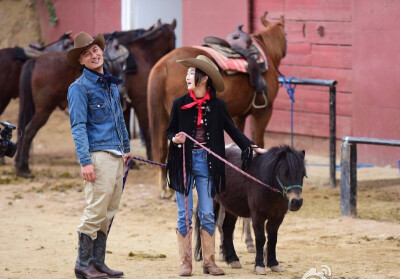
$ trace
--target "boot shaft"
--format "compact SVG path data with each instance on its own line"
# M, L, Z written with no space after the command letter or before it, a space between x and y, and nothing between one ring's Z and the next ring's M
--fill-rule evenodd
M180 267L180 271L179 275L182 276L191 276L192 274L192 257L191 240L192 230L191 230L186 234L185 238L178 230L177 232L177 236L179 249Z
M79 241L78 242L78 256L76 262L76 266L84 268L89 267L89 266L93 261L93 241L90 236L83 233L78 232Z
M224 271L219 267L216 265L215 260L215 232L212 236L206 231L202 229L200 230L201 242L201 243L203 255L203 273L207 274L216 275L224 275Z
M102 231L98 231L97 234L97 238L94 240L93 245L93 253L95 264L96 266L100 266L104 264L105 260L105 256L106 248L107 237Z

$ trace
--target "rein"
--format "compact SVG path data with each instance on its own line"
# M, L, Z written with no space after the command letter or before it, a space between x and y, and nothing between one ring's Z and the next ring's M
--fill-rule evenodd
M227 165L234 169L243 175L265 187L273 191L278 193L282 193L283 197L289 190L296 188L298 188L302 189L302 185L296 185L284 186L280 180L277 175L277 180L282 190L275 188L274 188L258 179L245 172L239 168L217 154L212 151L208 148L200 144L200 143L184 132L182 132L185 136L193 142L197 144L202 148L204 149L210 154L222 161ZM132 158L136 160L163 167L166 167L166 164L164 164L141 158L133 156ZM183 158L185 158L184 154L184 147L183 150ZM185 163L183 167L185 168Z

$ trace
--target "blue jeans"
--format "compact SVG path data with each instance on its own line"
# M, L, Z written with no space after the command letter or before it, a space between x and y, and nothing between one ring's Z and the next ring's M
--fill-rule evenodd
M192 172L187 179L194 180L196 189L197 189L199 209L198 216L201 228L207 231L212 236L214 232L215 226L213 207L213 199L210 194L210 190L212 185L212 180L209 176L207 162L207 152L203 149L192 149ZM176 199L178 207L178 220L177 224L179 233L180 232L184 237L187 233L185 203L185 195L178 192L176 192ZM188 196L187 197L189 216L189 225L191 228L193 211L193 188L191 188ZM194 185L190 183L186 183L189 185Z

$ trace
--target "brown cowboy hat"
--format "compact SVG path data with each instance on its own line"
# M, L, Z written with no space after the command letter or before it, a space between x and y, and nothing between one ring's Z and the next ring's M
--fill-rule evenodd
M203 55L199 55L195 58L191 58L183 60L178 60L176 61L186 68L193 67L197 68L201 70L208 75L211 79L214 87L215 87L216 91L220 92L224 91L225 88L223 79L219 71L217 66L207 57Z
M67 60L70 65L77 67L81 67L83 66L79 63L79 59L80 55L85 48L93 44L97 44L103 51L105 47L105 40L104 36L100 33L97 35L95 39L88 34L82 31L81 32L77 34L74 38L74 48L68 51L67 56Z

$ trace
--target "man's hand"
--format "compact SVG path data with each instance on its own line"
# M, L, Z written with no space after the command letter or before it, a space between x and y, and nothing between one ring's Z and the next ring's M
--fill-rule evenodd
M133 156L134 155L130 153L132 152L127 152L129 153L125 153L123 156L124 163L126 164L129 157L132 161Z
M81 167L81 171L83 179L87 181L92 183L95 182L96 178L95 169L93 165L94 164L90 164Z

